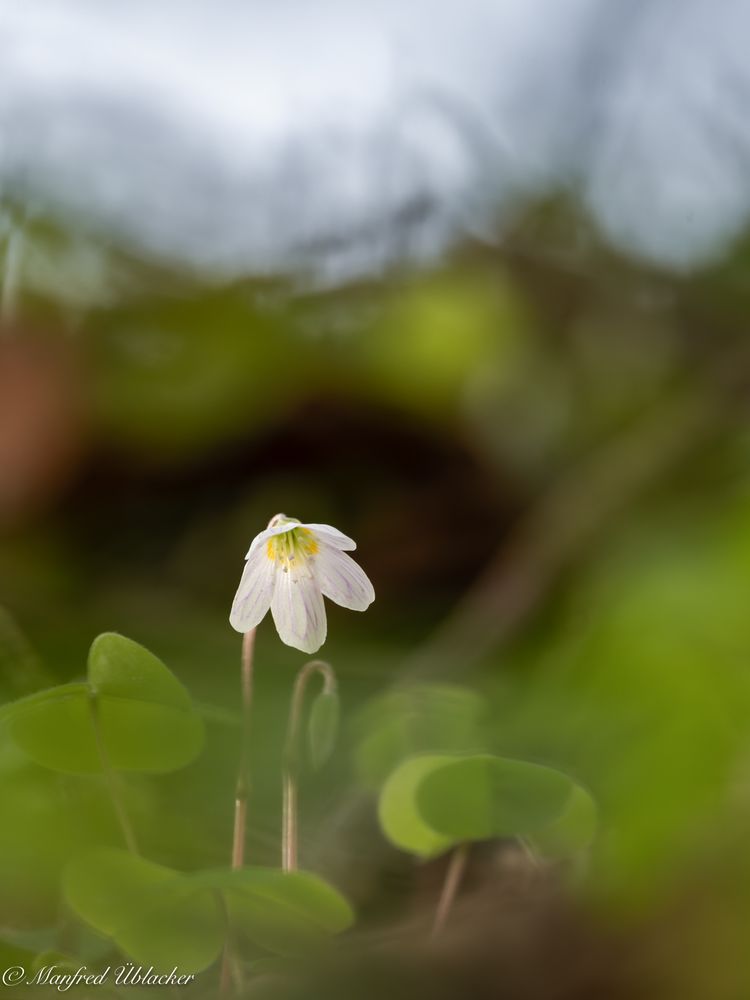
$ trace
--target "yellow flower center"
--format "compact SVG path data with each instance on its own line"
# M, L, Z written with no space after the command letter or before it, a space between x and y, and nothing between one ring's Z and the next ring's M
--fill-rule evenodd
M313 532L303 527L297 527L278 535L273 536L267 540L267 556L272 561L278 562L285 573L291 568L304 562L309 558L317 553L319 548Z

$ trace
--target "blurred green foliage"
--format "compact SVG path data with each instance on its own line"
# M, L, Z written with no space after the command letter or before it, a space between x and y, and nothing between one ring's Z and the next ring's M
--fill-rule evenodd
M402 274L347 289L310 291L269 282L206 289L182 276L143 275L113 258L87 273L102 294L52 299L40 276L24 300L23 323L0 344L0 370L15 343L38 336L65 352L71 365L52 365L81 413L65 477L43 476L47 435L30 361L21 430L39 422L33 435L3 451L11 420L0 399L0 690L8 703L0 748L3 819L0 829L0 961L25 963L52 951L96 961L164 945L163 957L208 966L224 945L225 926L212 894L228 864L239 726L238 643L226 620L248 542L276 511L337 524L354 537L379 599L363 618L332 610L326 654L340 677L341 733L329 758L336 712L316 701L309 727L320 765L300 774L300 849L303 865L320 875L298 883L302 911L290 932L284 892L234 898L248 972L272 996L352 996L358 969L379 995L407 995L442 982L421 928L432 921L448 851L458 835L479 839L445 944L454 942L460 984L481 958L501 956L492 981L521 983L553 948L542 932L562 907L564 926L597 928L568 946L565 969L629 938L639 954L639 1000L658 982L660 998L735 1000L750 991L744 941L750 909L748 766L750 514L749 510L745 247L714 271L679 281L610 257L589 238L570 243L570 216L543 208L520 223L502 251L471 247L428 275ZM290 691L301 658L277 642L269 623L259 633L252 745L254 767L248 853L254 871L268 872L278 865L282 766ZM538 895L512 881L510 807L493 783L462 775L437 797L446 814L427 823L424 784L435 763L454 768L456 759L524 761L554 775L560 795L545 827L525 834L545 863ZM106 884L91 852L120 850L122 840L92 737L89 698L107 699L108 679L80 680L91 637L113 629L136 638L160 657L114 678L113 713L101 712L102 734L143 854L107 891L113 912L95 913L84 884ZM467 650L432 670L418 655L429 636L458 622L479 586L487 629L532 587L531 607L479 661ZM574 484L580 514L605 512L601 524L554 573L542 558L524 561L523 523L565 532L569 524L551 500L560 481ZM647 453L657 472L618 507L604 478L585 479L589 455L615 455L623 434L634 465ZM674 461L651 454L676 393L710 416ZM325 933L344 931L351 919L358 921L325 959L256 964L265 951L299 953L278 938L308 936L307 916L321 912ZM137 866L174 884L149 917L111 922L138 883ZM19 509L6 485L23 483L29 502ZM205 996L214 991L218 969L201 974ZM512 563L518 575L498 588L496 574ZM578 879L563 877L574 853ZM175 673L163 685L161 657Z
M737 783L742 781L750 680L746 666L750 629L744 594L747 566L744 550L750 510L745 499L710 518L698 513L678 519L666 513L610 544L608 552L561 614L550 641L523 654L538 660L536 668L503 683L497 700L499 740L506 749L552 755L593 787L602 811L604 832L594 852L596 871L590 884L604 899L655 900L672 880L682 878L708 829L737 821Z
M459 752L484 747L488 707L481 695L471 689L454 685L421 683L400 687L370 701L354 721L356 744L354 761L358 778L365 787L378 789L403 760L427 752Z

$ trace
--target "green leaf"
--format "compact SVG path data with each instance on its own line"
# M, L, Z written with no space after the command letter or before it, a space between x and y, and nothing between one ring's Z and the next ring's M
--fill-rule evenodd
M186 765L198 754L203 744L204 725L199 715L192 707L188 693L163 663L142 646L121 636L109 633L99 636L90 649L88 683L67 684L36 694L5 707L2 714L12 738L34 761L52 769L74 773L94 773L102 770L102 749L114 769L150 772L169 772Z
M143 701L171 707L178 710L193 710L188 692L167 667L145 647L121 635L114 633L103 633L94 640L90 649L88 661L88 676L91 687L95 694L124 699Z
M16 745L34 761L46 767L71 773L84 773L100 771L101 765L91 713L92 709L89 689L85 683L64 685L42 692L9 705L3 715L7 722L9 734Z
M572 783L569 796L560 815L549 825L529 836L530 844L536 853L550 860L560 860L574 855L588 847L595 836L598 822L598 813L594 799L580 786Z
M99 849L77 857L65 870L62 887L71 909L90 925L113 940L128 956L143 964L152 964L158 969L177 967L192 973L206 967L219 955L226 933L225 912L229 914L236 932L256 945L281 956L303 955L320 948L328 938L351 926L354 914L345 899L322 879L308 872L287 872L263 868L223 869L184 874L115 849Z
M122 699L101 698L98 703L102 740L111 765L118 770L164 773L176 770L186 765L197 756L203 745L204 730L202 721L196 713L176 710L160 705Z
M262 868L245 868L238 871L222 870L202 873L192 877L196 884L212 886L224 892L231 923L239 934L258 946L279 955L288 956L305 955L320 948L328 938L345 930L353 923L354 915L349 903L328 883L312 873L300 871L291 872Z
M89 656L89 682L96 699L103 742L111 764L115 769L145 771L172 771L189 762L201 750L203 739L203 722L193 709L188 692L161 661L141 645L115 633L106 633L99 636L92 645Z
M98 781L53 772L33 762L9 739L0 742L0 781L3 815L0 832L0 926L18 928L38 928L48 926L56 921L59 913L59 886L61 870L72 855L94 844L119 839L111 804Z
M323 691L313 701L310 711L308 727L308 734L312 765L317 770L328 760L334 748L337 739L339 719L339 701L338 694L334 691L329 692Z
M596 832L597 810L591 796L562 772L535 764L486 755L463 757L452 755L424 755L408 759L395 770L384 786L379 799L378 814L383 833L395 846L423 858L435 857L458 842L504 836L526 836L539 853L551 859L568 857L587 847Z
M484 755L454 759L428 772L416 790L417 809L427 824L437 832L458 841L487 839L500 836L519 836L537 832L560 816L570 795L571 781L567 776L555 770L526 762Z
M19 966L23 968L32 968L35 957L35 952L27 948L22 947L11 941L0 939L0 964L3 970Z
M217 894L209 890L196 890L183 883L160 890L159 896L145 905L137 921L127 923L118 928L115 939L121 949L141 964L152 964L157 971L170 971L176 966L181 973L197 973L211 965L220 954L226 937L226 922L223 905Z
M79 856L67 865L63 877L63 890L68 903L75 912L99 931L113 937L120 926L139 919L144 908L159 892L179 883L180 875L168 868L129 854L119 849L100 848Z
M442 853L454 843L453 838L438 833L425 822L416 804L416 793L423 779L434 770L457 758L444 755L424 755L408 759L396 769L386 782L379 797L378 814L381 827L386 837L397 847L424 858L432 857Z
M225 919L221 903L213 889L192 884L191 877L115 849L99 849L81 856L67 866L62 880L65 897L72 910L99 931L112 938L123 951L137 962L167 971L176 966L183 972L198 972L210 965L219 954L225 938Z

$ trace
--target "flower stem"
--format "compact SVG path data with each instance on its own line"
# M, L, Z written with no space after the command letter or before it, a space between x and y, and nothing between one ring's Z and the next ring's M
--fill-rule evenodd
M250 731L253 684L254 649L256 629L252 629L243 635L241 666L241 683L242 725L239 769L236 785L234 823L231 862L233 870L244 866L247 822L247 811L250 787Z
M287 732L282 783L283 793L282 843L282 870L287 871L296 871L298 859L298 789L300 727L307 683L316 672L323 678L324 693L333 694L336 690L336 678L332 667L324 661L313 660L304 665L297 674L293 690Z
M105 783L124 841L129 852L136 857L140 854L135 834L122 797L119 778L112 766L103 738L101 729L100 708L98 700L94 694L91 698L91 712L96 744Z
M298 829L297 810L297 776L291 769L285 768L282 780L283 803L282 840L282 870L287 871L294 871L297 867L297 833Z
M215 890L217 904L224 917L226 929L226 937L222 957L220 977L220 991L222 995L228 993L233 984L235 992L239 995L243 986L241 969L236 959L236 943L231 925L229 912L226 900L221 890Z
M242 723L239 766L235 792L235 803L231 863L232 869L239 869L244 866L247 828L247 814L250 786L250 763L251 751L250 744L253 683L254 652L256 632L255 627L243 635L241 659L241 691ZM225 946L222 960L220 990L223 995L228 992L232 981L234 964L231 946L228 941ZM239 993L241 989L239 969L235 967L235 984Z
M461 843L453 850L448 865L436 911L431 933L433 940L441 933L446 923L459 889L467 864L469 853L469 843Z

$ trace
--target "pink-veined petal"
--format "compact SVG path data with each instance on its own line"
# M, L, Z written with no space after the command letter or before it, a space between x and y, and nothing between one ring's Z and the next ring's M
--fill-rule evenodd
M322 544L315 558L315 574L323 594L340 606L353 610L364 611L375 599L374 589L368 577L355 561L343 552L326 544Z
M327 626L322 594L317 582L310 574L306 567L277 573L271 605L271 610L278 633L283 642L306 653L314 653L321 647L326 638Z
M258 547L247 559L238 589L234 599L230 615L230 624L238 631L244 633L257 626L265 616L270 607L274 589L274 577L276 573L276 563L268 558L264 547Z
M324 524L311 523L307 523L302 525L315 533L321 541L337 549L347 551L355 550L357 546L353 540L332 526Z

